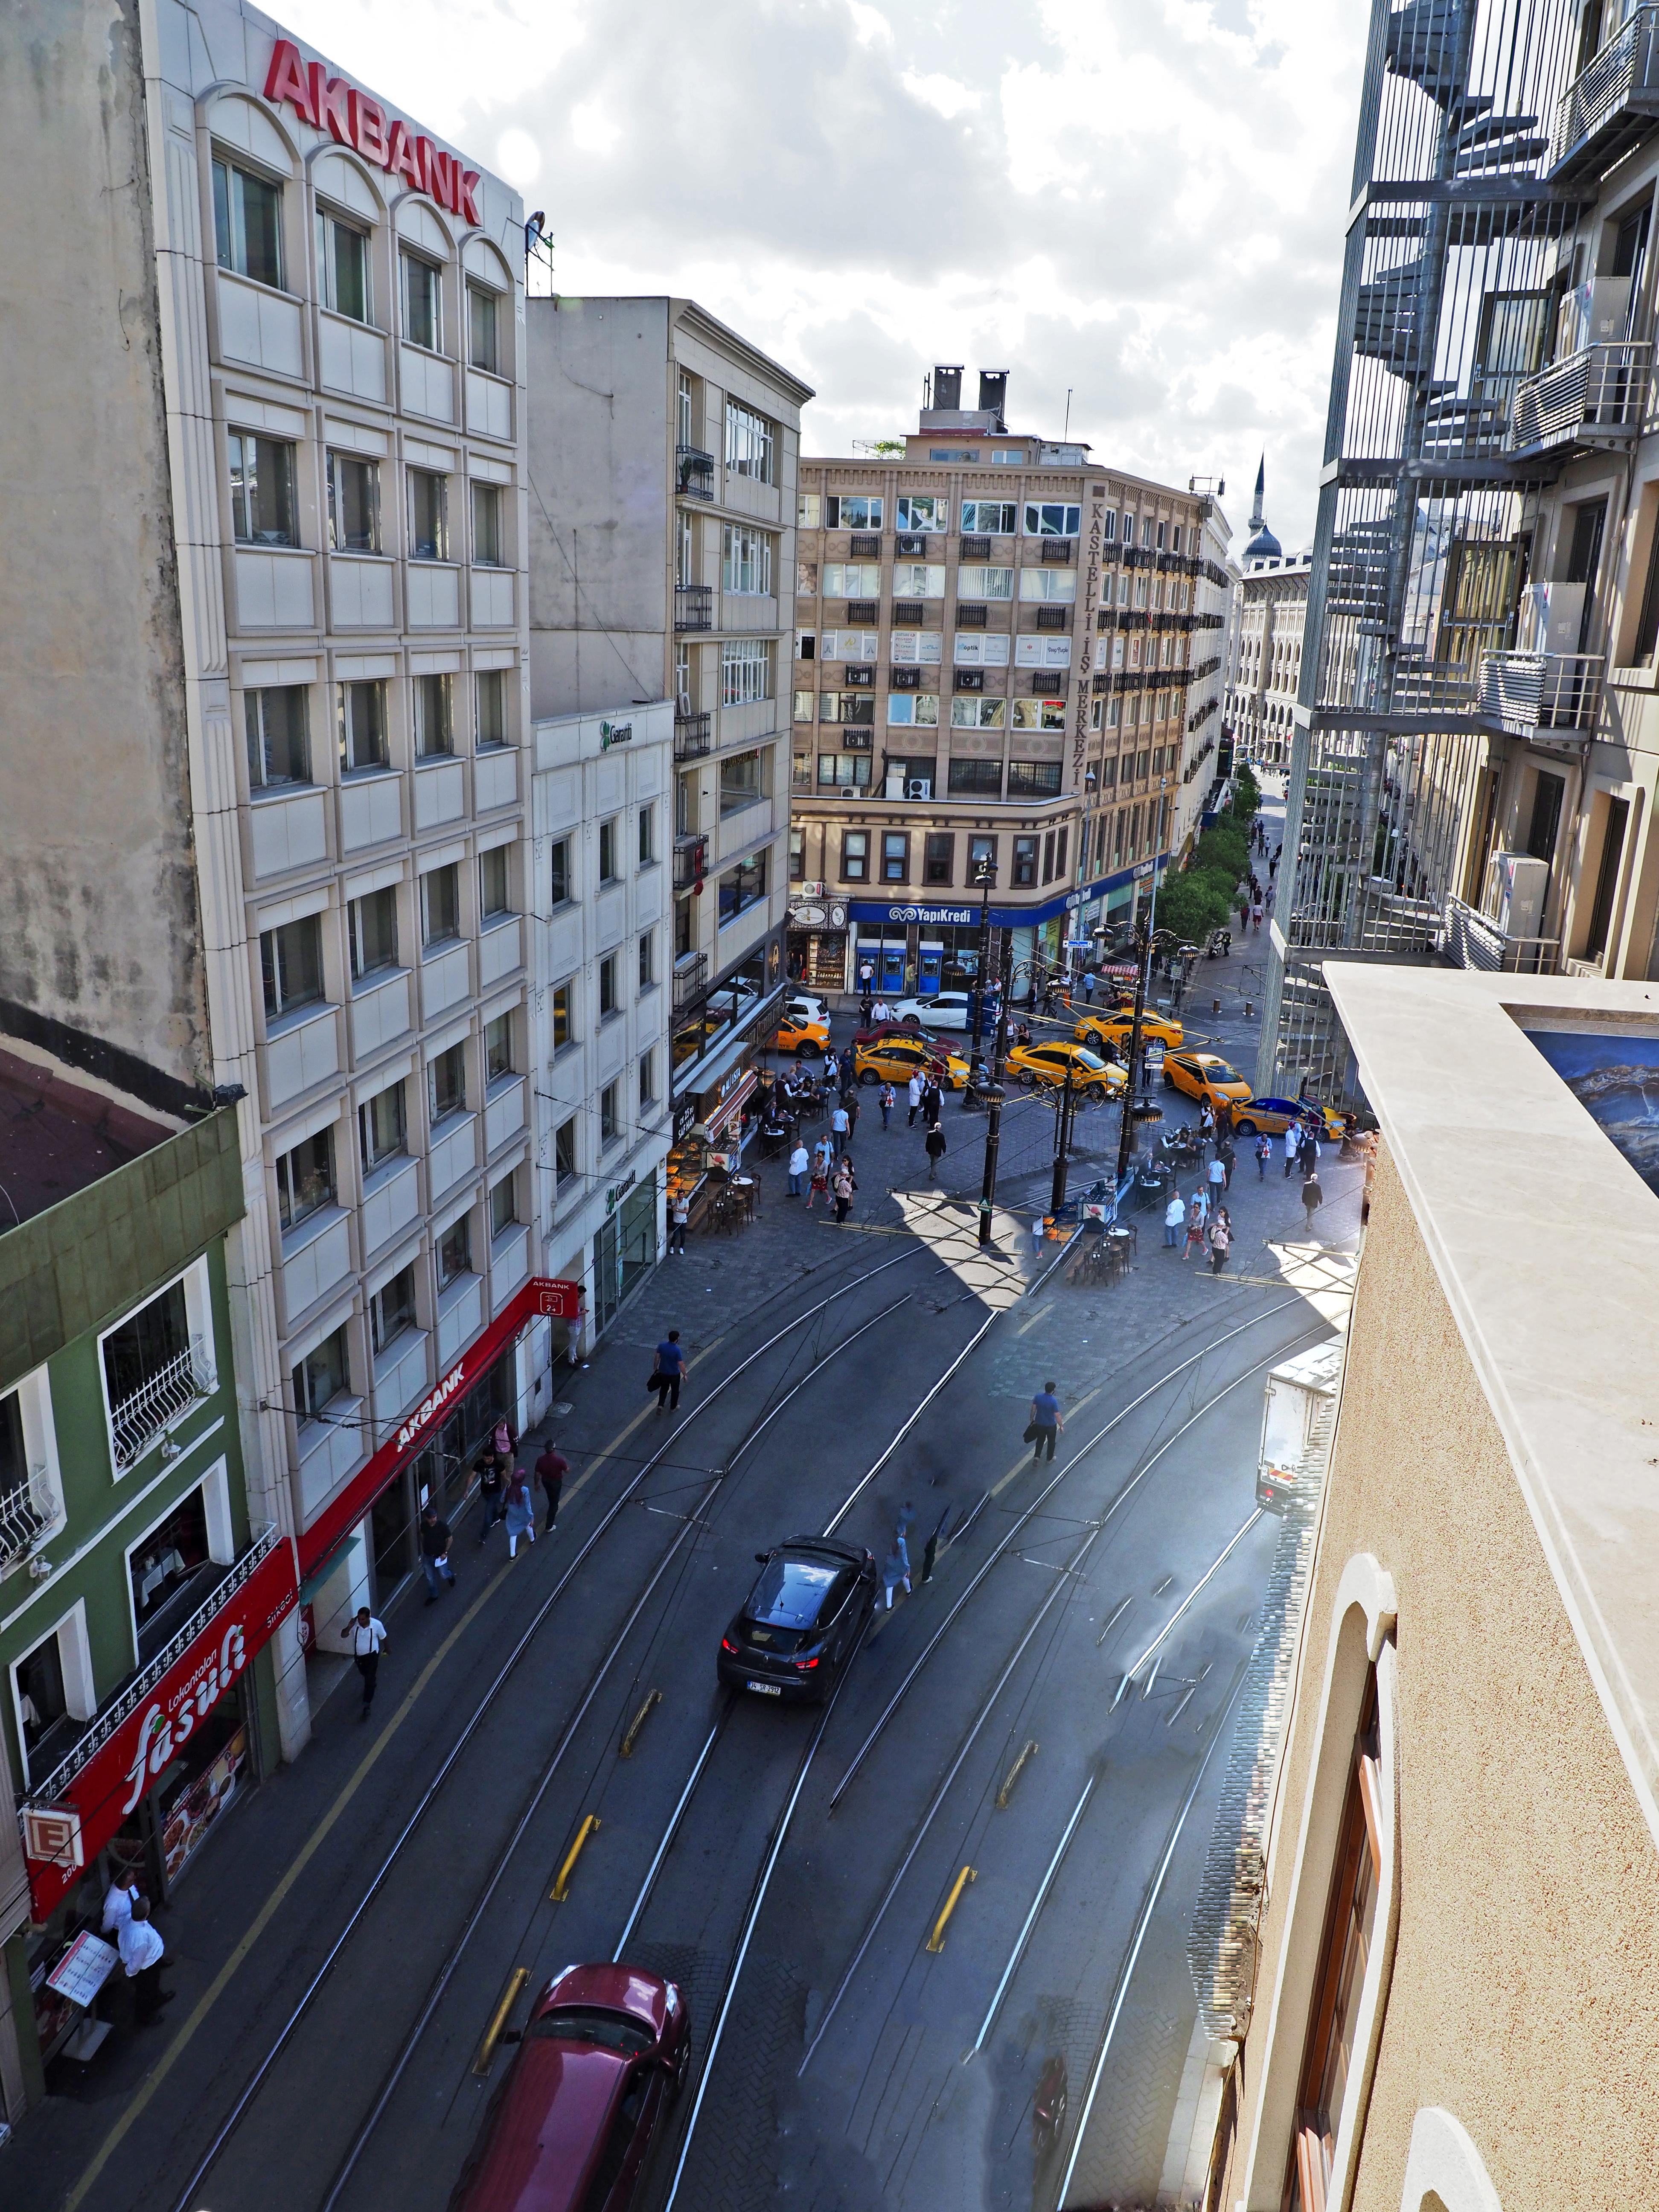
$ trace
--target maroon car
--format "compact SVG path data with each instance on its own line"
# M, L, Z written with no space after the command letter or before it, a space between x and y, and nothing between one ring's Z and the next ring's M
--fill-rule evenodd
M633 2204L653 2136L687 2076L690 2051L689 2015L677 1986L656 1975L624 1966L605 1964L566 1967L537 1998L511 2065L494 2095L450 2202L451 2212L623 2212Z
M927 1030L914 1020L890 1021L855 1030L852 1041L854 1049L868 1048L891 1039L921 1043L937 1050L942 1061L951 1049L933 1032Z

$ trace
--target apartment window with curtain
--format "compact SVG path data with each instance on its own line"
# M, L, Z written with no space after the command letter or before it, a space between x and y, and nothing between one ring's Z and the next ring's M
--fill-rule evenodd
M747 525L728 523L722 526L722 588L729 593L767 595L773 591L773 540L769 533Z
M316 216L318 273L321 305L337 314L367 325L371 320L369 238L360 228L325 207L319 207Z
M908 879L909 837L907 832L886 832L882 836L882 881L901 884Z
M506 677L505 671L495 670L476 672L474 679L475 709L477 727L476 745L479 751L505 747L508 742Z
M218 266L277 289L283 289L282 185L218 155L213 160L212 173L216 258Z
M351 681L337 685L337 714L340 764L342 775L386 769L389 762L387 689L385 680Z
M276 1170L280 1225L285 1234L316 1212L334 1204L336 1191L331 1130L326 1128L309 1137L276 1160Z
M416 1297L414 1264L410 1263L371 1295L369 1303L372 1346L377 1357L386 1352L402 1336L416 1327Z
M842 877L844 881L860 883L868 880L869 854L869 832L848 830L842 833Z
M424 258L404 249L401 255L404 297L404 336L409 343L431 352L441 350L441 270Z
M295 483L295 449L292 444L234 429L227 435L234 538L237 543L259 546L294 547L298 544Z
M375 554L380 551L379 480L379 464L331 449L327 455L327 495L329 545L332 551Z
M767 418L738 402L727 399L726 416L726 465L731 473L769 484L775 481L775 451L774 426Z
M306 688L302 685L264 687L245 694L245 717L251 788L257 790L310 783L311 780Z

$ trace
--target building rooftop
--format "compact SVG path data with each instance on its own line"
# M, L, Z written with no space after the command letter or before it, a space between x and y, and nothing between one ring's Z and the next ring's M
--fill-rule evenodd
M1508 1448L1522 1492L1650 1830L1659 1842L1659 1408L1652 1380L1659 1371L1659 983L1508 975L1328 961L1324 971L1372 1105L1467 1349Z
M121 1099L114 1091L9 1039L0 1040L0 1234L44 1212L169 1139L180 1125Z

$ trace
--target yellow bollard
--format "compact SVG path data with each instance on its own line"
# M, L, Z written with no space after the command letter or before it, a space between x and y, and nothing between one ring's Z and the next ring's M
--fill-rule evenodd
M1010 1801L1012 1791L1024 1766L1041 1747L1036 1740L1028 1740L1020 1752L998 1791L994 1802L997 1809L1006 1809Z
M966 1886L976 1879L975 1869L964 1865L957 1875L944 1906L938 1917L925 1947L929 1953L937 1954L943 1950L945 1928Z
M563 1902L568 1895L570 1881L579 1857L590 1837L599 1830L601 1824L598 1815L592 1814L586 1816L560 1869L550 1894L550 1902Z
M513 2008L530 1978L529 1968L519 1966L512 1973L491 2015L474 2058L472 2073L480 2078L487 2075L493 2062L496 2046Z
M619 1750L619 1759L631 1759L640 1733L651 1711L661 1700L661 1692L653 1687L647 1694L635 1714L624 1735Z

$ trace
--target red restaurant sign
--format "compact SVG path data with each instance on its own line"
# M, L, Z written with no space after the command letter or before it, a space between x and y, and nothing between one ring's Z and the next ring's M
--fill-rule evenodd
M579 1282L533 1277L513 1297L493 1324L474 1340L400 1425L298 1538L301 1574L307 1578L323 1563L423 1442L444 1413L484 1372L530 1322L543 1316L577 1319L583 1291Z
M132 1813L147 1790L292 1609L298 1593L293 1545L284 1539L270 1552L160 1680L74 1777L52 1806L26 1808L24 1827L33 1917L43 1922Z
M322 63L305 64L295 42L280 38L275 45L264 88L264 98L276 104L288 103L306 122L381 167L473 227L482 224L476 196L482 173L465 167L460 157L438 149L426 136L416 134L404 120L392 117L380 101L328 72Z

